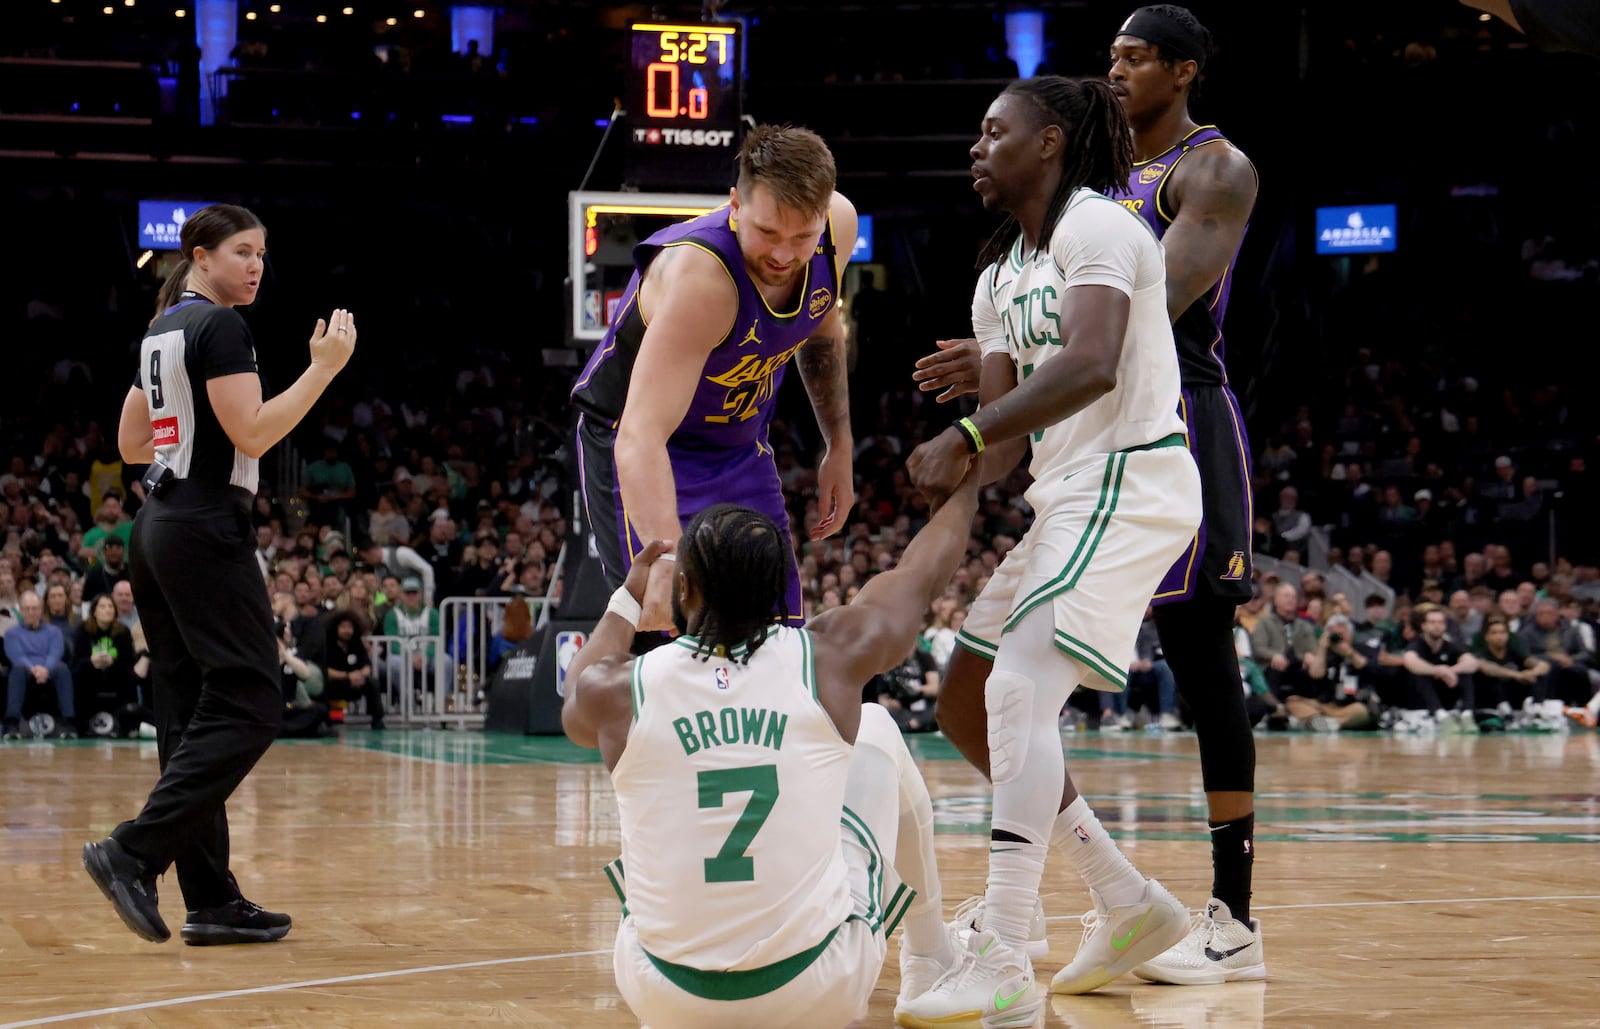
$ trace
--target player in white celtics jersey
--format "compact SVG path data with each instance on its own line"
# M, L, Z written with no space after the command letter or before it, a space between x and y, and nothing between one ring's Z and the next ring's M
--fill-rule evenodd
M792 554L788 539L767 516L748 508L723 503L696 514L671 555L658 540L646 547L568 672L562 724L573 741L599 749L612 778L620 815L622 856L606 870L624 905L613 961L618 989L637 1017L652 1029L730 1027L842 1027L863 1016L882 967L888 934L902 922L901 1004L955 965L956 953L942 915L928 792L891 716L879 705L860 702L863 684L898 663L921 631L921 614L946 585L962 557L976 504L976 481L962 484L911 543L897 567L870 580L851 605L824 613L803 629L778 625ZM629 654L652 564L675 560L674 618L682 635L636 659Z
M1030 1026L1044 1004L1035 990L1031 956L1049 947L1034 925L1040 880L1049 846L1063 847L1090 887L1094 908L1075 958L1053 978L1052 989L1070 994L1093 990L1184 938L1188 912L1163 886L1139 873L1115 846L1065 772L1057 717L1074 687L1123 690L1143 612L1154 587L1195 532L1200 516L1200 485L1178 413L1179 374L1167 309L1161 246L1140 219L1101 194L1126 180L1132 156L1126 120L1109 83L1049 76L1014 82L990 106L971 154L976 187L986 207L1009 215L984 253L973 309L974 332L985 353L978 412L916 449L907 464L914 483L934 497L957 484L981 453L984 482L1008 471L1031 444L1033 524L995 572L966 619L940 700L940 723L965 756L990 774L994 791L988 886L968 934L962 964L898 1013L900 1026Z

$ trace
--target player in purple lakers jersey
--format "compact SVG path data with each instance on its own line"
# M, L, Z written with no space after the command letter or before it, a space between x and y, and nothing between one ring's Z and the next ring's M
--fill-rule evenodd
M787 534L790 526L767 432L786 367L794 359L812 402L826 451L817 468L820 520L811 537L820 539L840 529L853 503L853 457L839 300L841 278L857 232L857 216L851 203L835 191L836 168L825 142L807 129L761 125L751 130L739 150L737 179L727 206L659 231L634 248L636 269L619 304L617 317L574 386L585 505L606 577L619 586L646 539L674 543L695 513L721 501L751 507L772 519ZM670 562L653 567L639 629L664 630L672 627ZM805 620L797 570L791 562L784 607L775 614L792 625Z
M1109 78L1122 103L1132 131L1135 162L1128 184L1113 196L1144 219L1162 241L1166 252L1168 309L1178 353L1188 443L1202 475L1203 520L1195 538L1152 598L1161 644L1197 731L1213 848L1213 898L1189 939L1135 971L1141 978L1188 984L1265 977L1258 922L1250 918L1255 751L1232 634L1235 608L1250 598L1252 576L1250 456L1243 418L1229 383L1222 328L1237 258L1256 199L1258 182L1254 165L1213 126L1196 124L1187 110L1211 47L1211 35L1189 10L1173 5L1139 7L1122 25L1111 43Z

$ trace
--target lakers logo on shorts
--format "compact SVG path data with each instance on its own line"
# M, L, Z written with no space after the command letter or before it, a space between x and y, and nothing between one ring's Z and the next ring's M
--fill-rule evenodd
M1244 552L1235 550L1229 559L1226 572L1219 577L1224 581L1239 581L1243 579L1245 571L1245 557Z

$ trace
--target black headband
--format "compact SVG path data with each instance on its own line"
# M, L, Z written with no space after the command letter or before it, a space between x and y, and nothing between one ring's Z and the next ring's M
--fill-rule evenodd
M1162 52L1183 60L1193 60L1203 69L1207 54L1203 35L1173 18L1159 7L1144 7L1138 9L1126 20L1118 31L1118 35L1128 35L1142 39L1160 48Z

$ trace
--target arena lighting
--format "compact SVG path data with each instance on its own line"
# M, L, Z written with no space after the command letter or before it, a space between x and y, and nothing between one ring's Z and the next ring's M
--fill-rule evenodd
M1032 78L1042 61L1044 50L1044 16L1041 11L1008 11L1004 16L1005 31L1007 43L1007 54L1016 64L1020 78Z
M346 16L354 15L354 8L348 6L341 9L341 13Z
M180 19L187 17L187 10L180 8L174 11L174 16Z
M385 19L385 25L392 27L397 25L397 19L393 17L388 17L390 18Z
M324 14L319 14L315 17L315 21L319 24L325 24L329 18Z
M426 17L426 11L421 8L417 8L412 12L414 18L420 19Z
M227 65L237 42L237 0L199 0L196 4L196 39L201 51L201 82L210 86L202 89L200 121L203 126L215 125L219 103L227 95L229 77L216 74L219 69Z
M153 257L153 251L149 250L144 250L136 261L136 269L143 269Z
M114 9L109 6L102 8L103 13L107 15L114 13Z
M486 57L494 53L494 33L495 11L493 7L461 4L451 7L451 45L454 53L463 54L467 52L469 40L477 40L480 54Z
M268 7L269 13L281 13L281 5L277 4L273 4Z
M250 11L245 14L246 21L247 20L253 21L257 19L257 13L254 11Z

